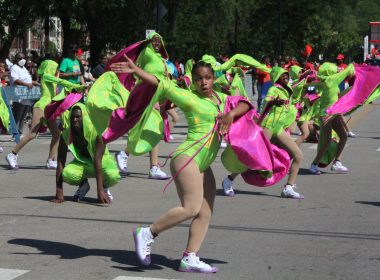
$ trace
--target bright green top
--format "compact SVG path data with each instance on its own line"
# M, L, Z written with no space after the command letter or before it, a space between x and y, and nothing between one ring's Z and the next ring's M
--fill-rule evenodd
M281 134L285 128L287 128L295 121L297 112L292 99L292 88L288 86L291 92L291 94L283 87L275 83L283 73L288 73L286 70L280 67L273 67L270 74L272 83L275 84L269 89L264 101L263 108L262 112L264 112L266 107L270 101L278 98L284 100L288 101L288 103L280 106L273 106L266 117L262 120L261 126L267 128L271 131L274 136Z
M203 137L212 130L215 124L215 119L220 112L224 112L224 108L227 96L225 94L218 92L214 92L219 98L221 102L219 106L213 103L213 100L200 94L195 91L186 90L178 87L173 83L165 81L161 81L157 90L158 94L163 95L179 107L183 112L188 123L188 131L186 139L176 150L173 157L183 154L188 155L189 157L193 156L198 149L205 143L205 145L195 157L194 159L202 173L211 165L217 155L220 145L217 133L215 133L208 137L193 145L195 142ZM184 150L191 145L193 146L186 150ZM216 96L214 101L217 101Z
M96 139L98 135L91 121L87 111L86 106L82 103L78 102L71 107L71 109L64 112L61 117L63 126L62 136L69 149L73 155L75 159L81 162L90 164L94 162L96 150ZM91 158L86 157L81 154L70 140L71 128L70 117L72 110L76 107L80 107L82 114L83 127L84 137L88 144L87 149L91 157ZM103 161L106 159L109 160L110 155L108 150L106 146L104 154Z
M337 65L333 63L326 62L321 65L318 71L318 78L323 82L323 86L321 91L320 116L322 117L327 115L326 110L338 100L339 96L339 84L346 79L346 77L354 73L354 68L353 64L349 64L347 68L340 72L338 72Z
M147 43L146 47L142 50L137 59L136 64L145 71L151 74L156 76L160 80L164 78L167 79L168 77L168 73L165 61L168 57L164 44L162 37L158 33L154 32L148 35L150 36L146 40L151 40L154 36L158 36L161 40L162 46L162 52L157 52L155 51L151 42ZM161 55L164 54L164 57Z
M75 89L80 91L84 89L83 85L71 83L70 81L55 77L55 75L58 65L55 61L48 60L43 61L38 70L39 75L41 80L41 96L38 102L37 101L33 108L39 108L43 111L47 105L51 103L52 100L59 100L65 97L66 93L70 92ZM63 88L59 95L56 95L56 90L57 84L63 86Z

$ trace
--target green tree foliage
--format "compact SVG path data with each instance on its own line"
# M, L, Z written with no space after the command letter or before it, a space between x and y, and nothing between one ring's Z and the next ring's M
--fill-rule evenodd
M380 1L366 0L337 0L333 1L323 0L319 1L301 0L222 0L214 1L192 0L161 0L168 11L161 22L159 31L163 36L171 57L178 58L199 58L206 53L216 55L221 54L246 53L258 58L265 54L272 56L285 54L299 57L305 44L311 44L314 50L313 55L323 54L325 58L333 58L338 52L352 55L361 55L363 37L368 34L370 21L380 21ZM90 50L94 64L108 50L118 50L134 42L145 39L145 29L155 29L156 21L154 11L157 1L152 0L0 0L0 37L1 43L0 56L7 56L13 38L22 35L35 19L43 19L46 15L57 16L61 19L64 36L64 49L74 43ZM5 33L4 25L9 27L9 34ZM89 42L89 46L84 45Z

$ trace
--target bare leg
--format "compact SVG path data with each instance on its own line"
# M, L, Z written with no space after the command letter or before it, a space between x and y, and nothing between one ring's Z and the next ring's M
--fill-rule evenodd
M318 140L321 141L322 141L323 145L322 146L318 151L316 156L313 162L314 164L318 165L324 154L327 150L331 142L332 128L332 120L329 121L329 122L323 125L320 129L322 133L322 135L321 139Z
M203 202L199 213L193 220L190 227L189 231L189 235L188 242L186 247L186 251L191 252L198 252L205 237L208 229L212 214L215 196L216 188L216 184L214 175L210 167L204 172L203 193Z
M150 167L155 166L159 165L158 164L158 145L157 145L151 150L150 155Z
M179 117L177 113L174 108L172 109L170 109L166 111L171 117L171 121L169 123L171 131L172 130L177 122L179 121Z
M175 181L177 192L182 205L171 209L162 216L151 225L151 230L153 234L158 234L180 223L196 216L200 213L204 200L203 172L201 174L195 161L191 160L190 162L175 179ZM180 169L191 157L185 155L181 155L171 160L171 170L172 174L176 174Z
M336 160L340 160L341 156L347 141L347 133L345 128L343 124L345 123L344 118L341 116L337 116L332 122L332 128L335 130L339 137L339 141L337 146L336 159Z
M309 126L308 121L303 121L299 126L300 132L301 130L302 135L299 136L295 141L298 146L299 146L308 138L309 134Z
M289 171L289 175L288 179L287 184L292 185L295 183L298 173L303 157L303 156L302 152L298 146L288 134L284 131L282 133L277 136L276 137L280 144L293 158L293 160Z
M42 110L38 108L34 108L33 110L33 114L31 128L28 134L23 137L17 145L13 148L12 152L16 154L29 142L37 136L37 133L39 128L41 124L41 121L43 117L43 112Z
M49 120L47 124L47 125L52 135L49 152L49 159L56 160L57 153L60 135L60 131L58 129L57 125L55 121L50 122Z

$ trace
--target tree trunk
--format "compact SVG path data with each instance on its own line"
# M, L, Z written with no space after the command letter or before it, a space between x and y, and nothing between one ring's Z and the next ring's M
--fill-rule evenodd
M7 58L9 55L10 49L12 45L14 38L21 34L19 34L23 29L26 24L27 19L32 6L30 4L28 0L23 0L20 4L21 7L18 14L13 22L14 23L9 26L9 34L8 38L4 41L3 46L0 51L0 58L3 59Z

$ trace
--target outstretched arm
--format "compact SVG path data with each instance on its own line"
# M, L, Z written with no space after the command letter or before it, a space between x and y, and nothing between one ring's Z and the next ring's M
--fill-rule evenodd
M110 65L110 69L117 74L127 73L130 74L134 74L140 78L142 80L152 85L156 86L160 83L159 82L155 76L147 72L135 65L133 61L128 57L124 55L126 62L122 62L114 63Z

